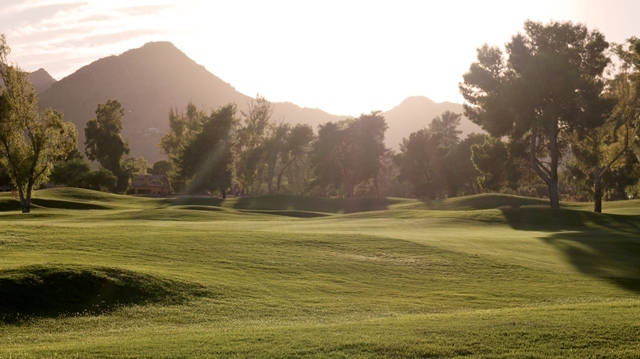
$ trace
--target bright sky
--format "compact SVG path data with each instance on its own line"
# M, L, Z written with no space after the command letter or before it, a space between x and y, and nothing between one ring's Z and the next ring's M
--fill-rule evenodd
M334 114L355 116L375 110L389 110L409 96L422 95L436 101L463 102L457 86L475 58L476 49L484 43L501 46L520 30L525 20L571 20L601 31L609 41L622 42L630 36L640 36L640 0L538 0L534 1L464 0L431 1L427 0L393 0L381 1L329 0L253 1L229 0L0 0L0 33L6 34L12 53L10 59L29 72L43 67L58 80L102 57L121 53L150 41L170 41L197 62L244 94L254 96L258 93L275 102L289 101L304 107L319 108Z

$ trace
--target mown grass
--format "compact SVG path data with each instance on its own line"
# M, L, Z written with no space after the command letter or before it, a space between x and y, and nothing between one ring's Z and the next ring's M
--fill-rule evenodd
M609 203L604 207L623 214L594 214L569 204L557 212L539 208L539 201L517 197L488 195L434 202L399 199L332 200L282 196L223 200L208 198L155 199L120 196L70 189L37 191L37 198L48 200L25 216L13 210L0 212L0 309L8 319L0 322L0 358L41 357L149 358L210 357L502 358L591 357L624 358L640 356L640 227L638 202ZM26 297L17 304L5 296ZM109 288L109 300L97 298ZM0 196L0 208L10 200ZM55 209L55 203L72 203Z

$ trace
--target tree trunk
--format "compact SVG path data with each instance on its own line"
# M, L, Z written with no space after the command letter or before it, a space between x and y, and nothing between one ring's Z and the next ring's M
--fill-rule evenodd
M282 178L286 170L290 164L294 161L296 157L294 157L284 165L280 171L277 177L276 184L276 190L275 194L279 194L281 183Z
M553 209L560 209L559 199L558 188L558 182L556 177L556 180L551 182L548 186L549 190L550 202L552 210Z
M559 156L557 144L557 138L558 134L557 131L558 124L554 123L551 127L550 125L549 135L551 163L550 170L551 173L549 187L551 207L553 209L559 209L560 207L559 201L558 184L558 174Z
M31 196L29 192L26 193L26 197L22 187L19 187L18 190L22 209L22 213L30 213L31 200Z
M22 213L30 213L30 199L28 200L24 199L26 200L21 200L22 208Z
M602 187L602 183L599 169L596 169L594 175L594 212L598 213L602 213L602 200L603 194Z
M558 161L557 140L557 134L552 129L550 132L550 145L551 163L550 168L544 168L536 156L536 145L538 136L537 133L537 126L533 125L530 146L530 162L533 168L538 175L547 185L549 190L550 203L551 209L559 209L558 179L557 170Z

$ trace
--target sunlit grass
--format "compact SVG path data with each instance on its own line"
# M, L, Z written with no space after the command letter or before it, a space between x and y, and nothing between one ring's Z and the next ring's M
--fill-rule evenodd
M35 193L44 202L28 216L16 210L0 212L0 278L30 277L33 267L56 273L96 273L84 280L109 276L101 273L126 273L144 288L157 288L139 300L119 303L100 313L78 313L57 309L41 316L36 310L0 324L0 358L9 357L260 357L540 357L634 357L640 353L640 301L640 209L634 211L635 201L605 205L626 215L594 214L577 207L555 211L537 207L537 200L508 196L481 196L433 202L398 199L333 200L283 196L223 200L208 198L155 199L112 195L73 189L54 189ZM0 197L0 205L10 203L8 196ZM186 295L174 297L175 290Z

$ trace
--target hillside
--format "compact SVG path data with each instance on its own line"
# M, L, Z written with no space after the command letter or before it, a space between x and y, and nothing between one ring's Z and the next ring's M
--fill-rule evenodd
M407 138L409 134L429 125L432 119L446 111L451 111L459 114L463 113L463 108L461 104L448 102L436 103L429 99L422 96L416 96L405 99L401 104L390 110L383 113L389 127L386 134L386 143L388 147L393 148L397 150L403 138ZM464 116L459 129L462 131L461 138L462 139L472 132L479 133L484 132L481 128L473 123Z
M112 56L98 60L82 68L54 84L40 96L40 108L52 107L61 110L65 115L65 120L70 120L77 125L79 134L79 143L84 144L84 128L87 122L94 118L97 105L111 99L119 99L125 110L123 125L123 136L130 140L131 156L143 156L152 163L160 158L161 154L156 145L161 135L168 127L168 112L171 107L184 108L189 101L204 108L215 107L231 102L246 103L246 96L236 91L228 84L210 73L168 42L147 43L141 48L130 50L118 56Z
M144 157L152 163L162 157L157 145L162 133L168 130L168 113L170 108L184 109L190 101L202 109L216 108L231 102L238 104L240 110L246 106L248 97L237 91L230 85L211 73L191 59L169 42L154 42L137 49L130 50L118 56L112 56L100 59L82 68L54 84L40 96L40 108L52 107L61 110L65 115L65 119L74 122L78 128L79 136L79 143L84 144L84 128L89 120L94 118L97 105L111 99L117 99L122 103L125 113L123 124L123 135L130 141L131 155ZM274 118L278 119L284 118L289 122L305 122L314 125L339 118L315 109L305 109L289 103L276 104Z
M240 110L245 108L249 97L237 91L231 86L191 59L169 42L154 42L118 55L99 59L57 82L43 69L32 73L31 78L40 96L40 109L51 107L62 111L66 119L75 123L78 129L80 149L84 147L84 128L89 120L95 117L97 105L111 99L119 99L125 110L123 125L123 136L129 140L132 157L142 156L152 163L164 157L156 146L163 133L168 130L168 113L170 108L184 109L190 101L202 109L216 108L231 102L237 103ZM386 137L386 145L397 150L402 139L411 133L427 125L431 119L447 110L462 113L462 105L452 103L436 103L424 97L410 97L396 107L384 113L389 127ZM329 121L338 121L349 117L333 115L319 109L303 108L289 102L275 103L273 119L278 121L309 124L314 128ZM462 127L463 136L474 131L478 133L479 129L464 118Z

